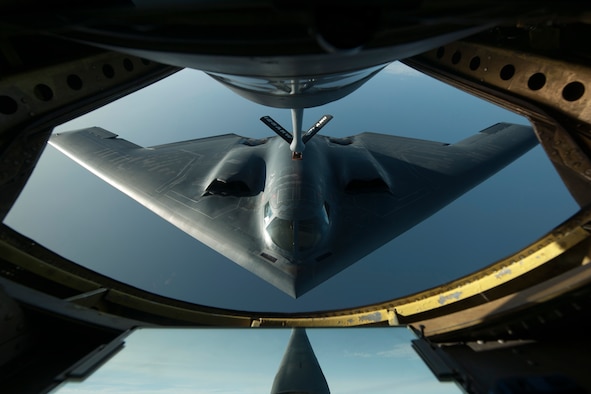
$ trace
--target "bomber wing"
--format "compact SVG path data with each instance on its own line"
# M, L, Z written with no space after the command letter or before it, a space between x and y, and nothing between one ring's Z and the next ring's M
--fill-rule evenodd
M455 144L444 143L373 133L364 133L346 138L325 138L329 160L337 181L337 191L340 195L338 207L330 207L332 232L331 241L322 251L318 251L315 264L310 264L299 274L309 278L306 288L301 288L302 293L321 283L427 218L500 170L532 148L538 143L532 127L503 123L499 123ZM392 263L396 263L396 256L392 256Z
M104 129L94 128L56 134L51 137L49 143L102 179L134 199L180 229L287 293L295 296L292 274L284 271L278 266L261 257L260 230L256 221L257 200L264 187L266 168L264 158L266 140L252 140L231 134L146 148L131 143Z

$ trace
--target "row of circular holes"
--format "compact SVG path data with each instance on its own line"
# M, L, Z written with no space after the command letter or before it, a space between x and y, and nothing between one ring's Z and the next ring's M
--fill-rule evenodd
M572 102L576 101L582 97L585 91L585 86L580 81L574 81L565 85L562 91L562 97L566 100ZM533 91L539 90L545 86L546 82L546 75L540 72L538 72L531 75L528 80L528 88ZM512 78L515 73L515 66L511 64L506 64L500 71L499 75L501 79L506 81ZM480 67L480 56L475 56L470 59L469 66L470 70L475 71ZM461 51L457 50L452 54L451 61L452 64L457 65L460 61L462 57ZM438 59L442 59L445 53L444 47L437 48L436 56Z
M9 115L16 113L18 109L18 102L10 96L2 95L0 97L0 114ZM51 100L54 94L52 89L47 85L40 83L34 87L33 91L36 98L41 101L47 102ZM75 91L81 90L83 86L83 80L76 74L71 74L66 77L66 82L69 88ZM115 69L108 63L103 65L102 72L106 78L111 79L115 77ZM126 58L122 61L124 70L131 72L135 69L133 62L130 59ZM141 59L142 63L147 66L151 63L149 60Z

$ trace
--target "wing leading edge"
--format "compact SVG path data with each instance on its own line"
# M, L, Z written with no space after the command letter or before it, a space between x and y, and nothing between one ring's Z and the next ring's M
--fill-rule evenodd
M120 190L175 226L287 293L295 296L290 273L262 261L257 247L259 228L253 220L257 206L255 202L264 184L266 167L263 158L265 140L252 140L231 134L146 148L131 143L106 130L96 127L69 132L54 134L48 143L114 187Z
M274 139L253 141L233 134L144 148L119 138L100 127L52 135L51 144L89 170L179 228L291 296L296 297L308 291L431 215L535 146L537 141L530 127L507 124L498 124L454 145L372 133L364 133L344 139L323 138L309 140L328 164L324 176L332 180L330 195L337 198L330 208L331 232L327 242L300 264L294 264L264 242L261 230L262 194L265 190L269 150L279 146L270 143Z

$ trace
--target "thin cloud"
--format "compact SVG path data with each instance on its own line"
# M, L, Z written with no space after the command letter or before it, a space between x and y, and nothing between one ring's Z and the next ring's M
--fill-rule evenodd
M344 352L346 357L359 358L368 358L373 357L376 355L375 354L363 352L352 352L345 350Z
M377 356L385 358L396 358L413 359L417 357L417 355L411 347L407 344L396 344L390 349L378 352Z

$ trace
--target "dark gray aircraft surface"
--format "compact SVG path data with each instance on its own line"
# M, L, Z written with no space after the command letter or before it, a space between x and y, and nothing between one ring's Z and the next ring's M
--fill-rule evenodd
M144 148L119 138L113 133L97 127L53 135L50 143L94 173L182 230L293 297L300 296L425 219L523 154L538 142L530 127L500 123L454 145L373 133L363 133L348 138L312 137L331 117L326 115L306 133L289 133L268 116L261 119L282 137L256 140L231 134ZM293 143L298 135L302 146L296 150ZM393 265L397 257L391 256Z
M293 328L288 344L272 386L271 394L284 394L291 393L314 394L331 394L328 385L317 358L310 343L306 333L305 328Z

